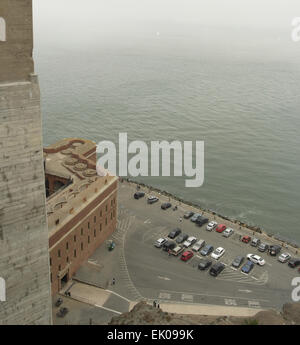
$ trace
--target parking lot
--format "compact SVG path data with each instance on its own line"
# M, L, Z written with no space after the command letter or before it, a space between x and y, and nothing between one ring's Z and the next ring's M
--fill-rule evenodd
M138 200L133 198L137 185L126 182L119 185L118 226L111 238L116 244L116 248L110 253L104 244L96 250L89 260L88 264L82 266L76 274L78 279L100 287L107 288L132 301L144 299L151 301L156 300L162 303L180 303L244 307L261 309L272 308L280 309L284 303L291 302L291 294L293 289L291 282L294 277L299 275L296 269L292 269L286 264L279 263L276 258L260 252L254 247L240 241L240 235L249 235L253 237L252 233L229 222L207 213L203 216L234 229L234 234L227 239L215 230L206 232L206 225L199 227L188 219L181 219L186 211L199 211L190 206L169 201L179 208L174 212L172 208L161 210L161 204L170 199L157 193L148 193L147 188L143 189L146 195ZM185 262L174 256L169 256L167 252L154 246L155 241L161 237L167 237L170 231L178 227L189 236L205 240L206 244L211 244L214 248L221 247L225 248L225 253L218 261L225 263L225 268L216 278L210 275L209 270L201 271L197 267L201 256L198 252L189 260ZM242 273L240 268L236 269L231 266L233 259L239 255L245 256L250 253L259 255L264 258L267 263L263 266L256 265L249 274ZM146 202L149 194L159 196L159 201L151 205ZM118 310L116 304L112 304L108 302L102 306ZM256 234L262 242L273 243L262 235ZM116 285L108 285L112 278L116 279Z
M123 241L125 262L131 282L142 297L164 301L228 305L237 306L247 306L255 308L280 308L282 304L291 301L291 280L298 275L296 269L292 269L286 264L278 262L277 257L273 257L266 253L261 253L254 247L240 241L240 236L250 234L225 221L224 223L234 229L234 234L228 238L223 237L221 233L206 231L206 225L199 227L188 219L180 219L186 211L194 211L192 207L175 203L179 208L174 212L172 207L165 211L160 208L162 202L170 201L166 197L159 195L159 201L151 205L147 204L147 188L145 197L136 200L132 197L137 188L129 183L120 184L119 200L120 228L131 218L131 225L124 235ZM169 256L167 252L155 247L154 243L158 238L167 236L177 226L185 233L196 238L205 240L206 244L211 244L214 248L223 247L227 251L219 260L227 266L217 277L213 277L209 274L209 270L201 271L197 267L201 256L198 252L187 262L180 260L180 256ZM250 253L256 254L264 258L267 263L263 266L255 265L254 269L248 274L243 273L240 269L236 269L231 266L233 259L239 255L245 256ZM261 238L262 242L266 242L265 238ZM211 221L215 217L209 216ZM216 216L215 221L220 222ZM266 243L272 244L271 240Z

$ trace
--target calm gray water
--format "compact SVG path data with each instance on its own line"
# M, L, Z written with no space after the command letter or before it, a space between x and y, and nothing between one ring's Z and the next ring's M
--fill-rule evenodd
M205 184L200 188L185 188L183 178L139 178L144 182L166 190L186 199L196 202L219 213L261 226L269 233L279 234L300 243L299 219L300 185L300 147L299 143L300 131L300 42L297 48L297 55L289 54L276 55L261 41L259 46L254 41L238 45L222 44L215 50L207 42L197 46L192 38L179 36L161 37L150 37L124 40L122 44L106 43L83 48L67 47L52 50L40 44L36 58L36 68L39 74L43 103L44 145L49 144L64 137L84 137L95 141L106 140L118 141L118 132L128 132L129 139L156 140L205 140Z

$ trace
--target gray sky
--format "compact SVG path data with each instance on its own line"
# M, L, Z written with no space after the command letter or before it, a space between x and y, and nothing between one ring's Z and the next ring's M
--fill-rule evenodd
M137 33L149 30L156 32L178 30L182 27L190 27L191 31L204 26L214 28L227 27L225 28L260 30L274 30L290 32L292 19L300 16L300 0L33 0L36 40L40 40L52 42L69 39L74 40L89 40L92 35L99 35L104 38L114 35L121 35L127 32Z

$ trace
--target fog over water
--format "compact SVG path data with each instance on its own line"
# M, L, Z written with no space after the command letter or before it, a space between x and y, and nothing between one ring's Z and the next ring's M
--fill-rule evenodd
M293 42L291 38L293 18L300 17L300 0L116 0L34 0L35 49L35 67L39 76L42 95L44 144L49 144L64 137L82 137L96 141L113 139L117 144L119 132L128 132L129 140L205 140L205 184L199 188L184 188L184 178L147 177L138 180L151 184L229 216L262 226L268 233L277 233L300 242L300 230L298 226L300 203L300 144L300 42Z

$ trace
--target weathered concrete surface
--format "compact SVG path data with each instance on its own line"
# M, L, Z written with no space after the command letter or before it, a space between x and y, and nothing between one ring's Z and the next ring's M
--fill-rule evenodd
M48 239L45 206L45 187L42 155L40 98L39 87L35 76L31 82L7 84L0 84L0 222L0 276L6 280L7 289L6 294L6 302L0 302L0 324L47 324L51 322L51 311Z
M32 49L33 45L32 34L32 0L0 0L0 16L4 19L6 26L6 40L0 42L0 276L6 280L6 302L0 302L0 324L51 324L51 303L47 223L46 218L45 185L43 166L40 100L40 93L37 77L32 74L33 70Z
M14 81L19 80L28 80L30 73L34 71L34 66L32 57L33 43L32 14L32 0L0 0L0 15L4 20L6 24L6 41L4 42L0 41L0 82Z

